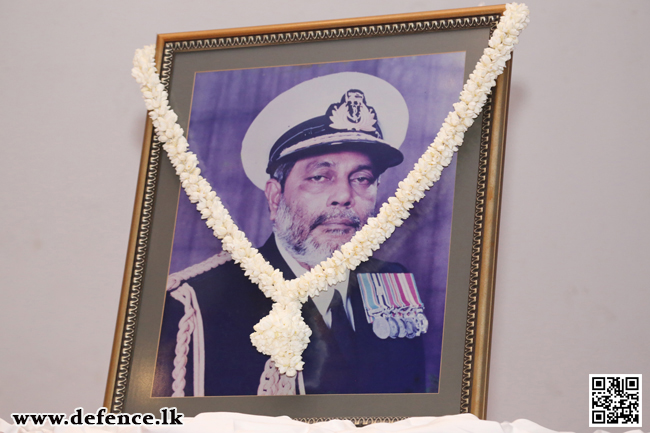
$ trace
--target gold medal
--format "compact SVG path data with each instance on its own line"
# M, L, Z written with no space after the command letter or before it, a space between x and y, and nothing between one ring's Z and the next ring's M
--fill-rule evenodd
M398 323L395 318L391 317L388 317L387 320L389 324L390 333L389 336L394 339L395 337L396 339L399 333L399 327Z
M391 333L391 327L388 320L382 316L376 316L372 324L373 332L381 339L385 339L389 337Z
M406 329L406 337L410 339L411 339L419 335L418 329L417 328L413 319L409 317L403 319Z
M419 333L426 333L428 329L428 320L424 314L420 312L416 315L415 322L417 327L419 331Z
M403 338L405 337L407 333L406 331L406 327L403 320L399 317L395 317L395 319L398 325L399 329L398 336L399 338Z

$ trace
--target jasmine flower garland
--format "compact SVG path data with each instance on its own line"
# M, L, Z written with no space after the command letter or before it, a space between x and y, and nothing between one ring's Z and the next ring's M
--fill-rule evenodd
M454 153L463 142L464 134L480 113L498 76L502 73L521 32L528 24L528 8L523 4L510 3L506 9L483 54L460 94L460 100L453 105L454 111L449 113L435 139L405 179L401 181L395 195L382 205L377 216L373 218L331 257L296 279L288 281L263 258L233 221L230 215L199 169L196 155L190 151L182 129L177 123L177 116L169 106L168 95L160 81L154 62L155 47L151 45L136 51L132 75L140 85L147 109L152 120L157 139L162 143L186 193L216 237L220 239L223 247L242 268L251 281L259 286L263 293L274 301L271 312L256 325L250 339L258 351L271 357L282 374L293 377L304 365L301 355L307 346L311 332L301 316L302 304L328 287L344 280L347 270L353 270L361 263L367 260L408 216L414 202L419 201L440 177L443 168L449 165Z

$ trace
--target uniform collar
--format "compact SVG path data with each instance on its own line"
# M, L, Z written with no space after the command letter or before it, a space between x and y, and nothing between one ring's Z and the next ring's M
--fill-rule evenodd
M311 298L327 325L331 327L331 316L327 313L334 294L334 290L339 291L343 300L345 300L345 307L348 317L354 328L354 321L352 317L351 305L348 305L349 301L347 296L350 271L347 269L345 280L333 286L329 286L327 290L321 291L319 295ZM281 242L275 242L278 250L280 254L296 278L309 271L301 266L293 256L283 247Z

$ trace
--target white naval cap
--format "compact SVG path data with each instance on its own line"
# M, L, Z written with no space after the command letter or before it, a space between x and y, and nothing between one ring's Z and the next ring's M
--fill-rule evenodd
M345 150L353 150L367 153L373 160L381 172L402 162L403 156L399 149L405 138L408 126L409 114L405 100L397 89L383 79L367 74L355 72L343 72L315 78L301 83L277 96L262 110L249 127L242 144L242 163L247 176L259 188L263 190L270 176L279 164L313 155Z

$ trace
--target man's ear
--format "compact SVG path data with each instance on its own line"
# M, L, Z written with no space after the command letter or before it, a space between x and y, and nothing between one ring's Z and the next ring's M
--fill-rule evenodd
M265 189L265 193L267 201L269 206L270 216L271 221L275 221L282 193L282 188L279 182L275 179L269 179L266 184Z

